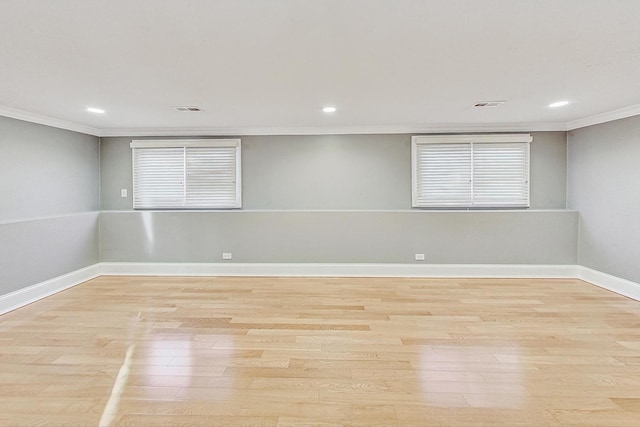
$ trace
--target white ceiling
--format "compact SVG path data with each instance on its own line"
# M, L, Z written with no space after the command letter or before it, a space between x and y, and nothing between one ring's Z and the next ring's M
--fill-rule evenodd
M0 114L100 135L405 132L485 130L564 130L640 113L640 0L55 0L0 0ZM500 108L473 109L474 102L507 100ZM173 106L201 106L203 113L180 113ZM565 99L571 102L564 108L550 109L548 103ZM108 113L101 116L84 111L89 106L104 108ZM335 105L338 111L330 116L321 112L324 105Z

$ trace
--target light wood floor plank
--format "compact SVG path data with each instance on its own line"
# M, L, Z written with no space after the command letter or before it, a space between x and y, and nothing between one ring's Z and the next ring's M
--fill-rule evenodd
M576 280L367 278L100 277L0 317L0 425L94 426L98 424L124 426L204 425L247 426L485 426L640 425L640 303Z

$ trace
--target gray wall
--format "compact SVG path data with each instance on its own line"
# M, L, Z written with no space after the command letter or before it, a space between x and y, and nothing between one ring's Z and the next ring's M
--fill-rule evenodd
M0 224L0 295L17 290L94 264L99 262L98 212L88 212L83 214L65 215L36 220L31 220Z
M427 263L550 264L575 264L576 258L577 213L565 211L540 211L535 209L564 209L566 205L566 134L562 132L535 133L531 149L531 211L435 212L411 210L410 135L247 136L242 138L243 184L243 210L239 212L133 212L131 205L131 138L101 138L101 256L103 261L138 262L221 262L221 252L233 252L233 262L316 262L401 263L414 262L414 253L426 253ZM121 188L129 189L129 198L120 197Z
M97 210L99 203L98 189L99 177L98 142L96 137L4 117L0 117L0 222L3 221Z
M222 251L234 253L234 262L413 262L413 253L426 253L428 263L579 264L640 283L640 223L637 219L640 202L640 116L572 131L535 133L531 151L531 211L422 211L410 209L410 135L266 136L243 137L243 212L134 212L131 208L131 138L103 138L100 142L94 137L0 116L0 295L102 261L180 262L219 262ZM129 198L120 198L120 188L129 188Z
M8 118L0 116L0 295L94 264L99 261L98 226L99 186L99 143L96 137Z
M568 207L580 211L578 262L584 266L633 281L640 283L640 116L634 117L571 131L568 136L568 186L569 190Z
M243 209L248 210L255 209L278 210L402 210L411 208L410 135L325 135L321 136L242 136ZM566 134L562 132L533 132L534 141L531 146L531 209L564 209L566 205ZM131 188L132 176L130 137L101 139L101 206L103 210L132 210ZM129 198L120 198L121 188L129 189Z
M330 263L413 263L415 253L425 253L426 263L441 264L576 264L577 213L572 211L518 211L514 212L466 211L455 212L433 211L369 211L353 212L339 211L311 212L307 211L169 212L104 212L100 215L102 260L114 262L222 262L222 252L233 252L233 262Z
M565 132L539 132L533 134L533 140L531 144L530 177L530 200L532 209L566 209L567 167L567 138Z

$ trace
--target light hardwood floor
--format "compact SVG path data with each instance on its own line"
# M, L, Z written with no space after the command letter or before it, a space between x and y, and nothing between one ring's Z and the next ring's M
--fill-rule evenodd
M274 426L320 425L325 426L463 425L548 426L567 425L640 426L640 303L577 280L328 278L201 278L101 277L0 317L0 425L135 426L175 425Z

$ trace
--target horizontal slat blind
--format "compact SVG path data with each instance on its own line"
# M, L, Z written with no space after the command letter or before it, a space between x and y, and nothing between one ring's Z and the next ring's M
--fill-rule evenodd
M237 208L241 207L240 157L240 140L162 140L160 141L133 141L131 145L133 150L133 188L135 209L196 209Z
M473 206L511 206L524 207L529 205L529 188L528 179L529 173L528 144L522 143L473 143L473 150L474 176L473 183Z
M471 164L472 160L470 144L443 143L445 144L432 143L419 145L417 151L417 169L416 173L417 183L417 200L420 206L438 207L455 206L467 206L471 198Z
M529 149L530 135L501 135L457 135L413 137L412 147L413 207L529 207Z
M146 209L151 208L184 208L184 148L146 148L133 150L133 156L134 168L133 172L134 208Z
M186 168L187 172L186 191L186 206L194 208L223 208L235 205L236 171L235 147L224 147L212 148L186 148Z

